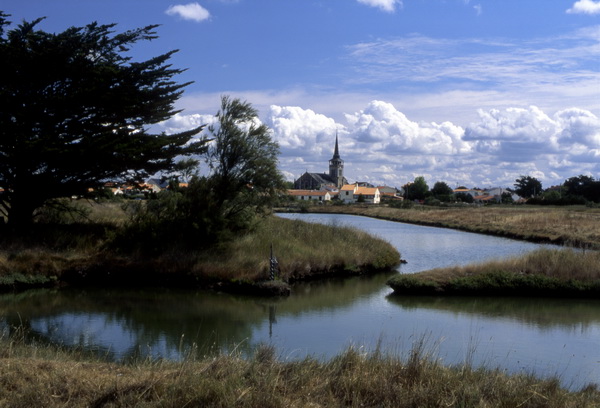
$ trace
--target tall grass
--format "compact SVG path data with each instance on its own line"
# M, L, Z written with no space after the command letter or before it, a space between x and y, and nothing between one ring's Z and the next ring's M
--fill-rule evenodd
M497 235L542 242L549 242L576 247L600 249L600 209L569 206L565 207L501 206L469 207L457 207L449 208L439 207L417 206L411 209L401 209L372 205L370 206L321 206L310 207L310 211L323 212L340 212L374 217L396 221L452 228L473 232Z
M13 338L4 339L0 353L0 405L14 408L31 407L187 407L367 407L508 407L542 408L597 407L600 403L600 391L592 384L577 392L562 389L557 378L542 379L526 374L508 375L501 370L474 368L467 364L454 367L442 366L418 341L408 357L351 347L328 361L320 361L310 356L298 361L283 361L271 347L263 346L257 348L252 358L244 359L234 353L210 357L190 357L181 362L147 360L129 364L107 363L87 358L80 353L58 350L43 346L28 346Z
M400 256L396 249L385 241L353 228L328 226L270 217L261 219L252 230L218 246L209 248L188 241L181 245L166 242L163 249L155 254L144 252L118 252L105 245L122 221L119 210L113 205L109 207L118 214L112 221L105 207L93 204L93 222L49 225L34 225L31 231L21 235L14 233L0 238L0 287L18 283L36 282L37 277L43 276L57 282L63 279L86 277L89 281L96 274L95 282L130 283L148 284L153 279L186 282L194 281L200 285L221 281L253 282L267 279L271 244L279 261L281 280L296 280L318 275L339 273L352 274L388 269L400 263Z
M343 273L357 273L379 269L388 269L397 265L400 261L400 255L394 247L384 240L370 235L355 228L339 226L331 226L273 217L267 217L252 232L236 239L220 251L211 253L207 256L197 259L193 268L194 273L231 279L233 278L254 280L263 279L267 276L269 269L269 260L271 245L278 261L283 280L294 280L322 274Z
M600 251L579 251L567 249L540 249L522 256L501 260L496 260L472 265L441 268L410 275L397 275L387 283L398 293L433 293L488 294L492 293L510 295L589 296L597 296L600 292Z

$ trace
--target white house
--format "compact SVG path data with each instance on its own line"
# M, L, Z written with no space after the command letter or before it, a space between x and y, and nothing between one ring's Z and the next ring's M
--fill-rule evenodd
M331 201L331 192L324 190L308 190L290 189L288 191L288 195L296 198L300 200Z
M376 204L380 203L381 193L377 187L362 187L357 184L347 184L343 186L340 190L339 197L343 202L348 203L353 203L361 201L368 203Z

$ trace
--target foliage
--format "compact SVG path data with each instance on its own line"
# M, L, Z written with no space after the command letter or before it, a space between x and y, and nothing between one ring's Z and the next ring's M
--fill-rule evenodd
M218 126L209 127L212 141L206 155L211 171L207 176L193 176L186 188L179 188L177 183L172 183L169 190L161 192L156 199L130 205L131 223L113 242L114 247L131 250L132 243L144 251L161 252L171 245L193 245L197 247L207 247L227 241L235 235L244 233L251 229L256 216L268 214L286 186L277 168L278 146L271 138L269 129L264 125L257 125L257 112L249 103L223 96L221 111L217 114Z
M453 192L452 188L448 186L448 184L442 181L436 182L431 190L432 195L437 199L443 202L447 202L452 200L453 196Z
M565 181L564 186L567 195L583 197L586 200L600 203L600 180L596 180L592 177L583 175L569 178Z
M92 23L84 27L72 27L60 33L49 33L35 28L43 19L24 23L9 31L0 30L0 138L0 184L5 190L0 209L12 225L25 225L31 223L36 209L49 199L85 194L88 188L100 186L106 179L129 178L140 180L158 171L172 169L175 157L203 152L206 148L203 142L190 143L192 137L199 132L200 128L172 135L150 133L148 126L166 120L177 112L173 106L188 83L178 84L172 79L183 70L171 68L168 62L174 51L140 62L133 62L127 53L132 45L156 38L155 26L148 26L118 34L113 33L114 25L100 25ZM0 13L0 27L7 25L6 15Z
M415 178L413 183L409 183L404 186L403 187L405 191L406 199L411 200L424 200L429 192L429 188L423 176L419 176Z
M198 170L200 162L199 160L194 158L190 157L183 159L176 162L173 168L173 172L170 177L175 181L180 181L186 183L190 182L194 176L198 176Z
M189 184L187 188L171 188L157 194L156 198L143 201L132 201L124 204L124 209L129 215L129 222L113 234L109 244L111 248L126 253L134 251L141 251L146 254L159 254L174 248L186 249L208 247L229 239L233 230L231 223L227 224L221 213L217 212L214 186L211 179L204 177L195 177Z
M461 192L455 194L455 197L457 201L467 203L473 203L474 201L474 199L472 195L467 193Z
M509 192L503 192L501 195L501 202L504 204L510 204L514 203L514 199L512 198L512 194Z
M516 183L514 185L516 193L520 196L524 198L530 198L542 193L542 185L540 181L533 177L529 176L522 176L516 179Z
M279 148L276 142L272 140L269 128L258 121L258 112L247 102L223 96L221 102L221 109L217 114L218 126L210 126L209 131L213 139L207 155L211 172L210 178L215 192L215 204L219 214L226 219L246 218L249 213L255 214L271 208L279 193L285 190L285 183L277 168L277 159Z

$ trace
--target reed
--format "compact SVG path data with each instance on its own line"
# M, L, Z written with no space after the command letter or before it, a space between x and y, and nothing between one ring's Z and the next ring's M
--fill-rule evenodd
M0 237L0 287L40 286L40 276L45 284L57 283L73 277L87 276L90 283L94 274L100 274L93 282L98 283L110 279L112 284L148 284L153 278L163 282L194 282L201 286L218 282L255 282L268 278L270 250L272 246L280 266L280 279L285 281L309 278L322 274L355 274L393 268L400 262L400 256L397 250L384 240L350 227L330 226L288 220L273 216L259 220L252 230L218 246L207 249L199 245L196 249L193 242L177 243L165 243L164 250L151 254L133 251L125 253L115 251L105 244L122 223L120 208L111 207L117 215L112 222L102 206L102 214L91 212L97 222L48 225L34 225L32 230L23 235L13 234Z
M472 265L441 268L409 275L397 275L389 280L388 284L396 293L431 294L452 294L487 295L492 294L503 295L596 297L600 292L600 251L579 251L568 249L539 249L523 256L502 260L496 260Z
M256 349L253 357L245 359L234 352L213 357L190 356L182 362L144 360L127 364L102 362L75 351L67 351L39 345L27 345L15 337L2 339L0 373L0 405L15 408L38 406L47 407L176 407L191 406L214 407L413 407L473 407L578 408L597 407L600 403L600 392L595 384L576 391L564 390L557 378L537 378L528 374L509 375L499 369L474 368L467 364L451 367L444 366L430 354L422 341L418 341L407 357L352 347L325 362L309 357L296 361L280 359L273 347L261 346Z
M294 280L306 278L321 274L333 274L337 273L354 274L368 271L389 269L399 264L400 256L397 250L386 241L354 228L343 226L324 225L274 217L268 217L256 226L254 230L230 243L224 248L200 255L194 262L193 273L214 278L260 280L268 276L271 245L275 256L278 260L282 279L287 280Z

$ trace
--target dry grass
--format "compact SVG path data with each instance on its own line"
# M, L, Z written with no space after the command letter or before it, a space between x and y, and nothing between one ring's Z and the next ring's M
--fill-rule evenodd
M348 227L331 226L273 217L269 217L262 221L253 232L237 239L225 248L222 252L200 257L194 262L193 273L224 279L239 279L256 280L263 279L268 275L270 250L272 244L284 279L291 280L304 278L324 273L335 273L342 272L348 274L364 272L365 270L388 269L397 265L400 260L400 255L394 247L384 240L370 235L360 230Z
M600 251L579 251L567 249L539 249L523 256L502 260L495 260L473 265L441 268L409 275L399 275L392 278L388 283L397 293L476 294L534 295L563 296L597 296L600 290Z
M468 407L583 408L600 406L600 392L593 384L578 392L562 389L557 378L541 379L526 374L508 375L500 370L476 369L469 366L445 367L428 354L423 341L417 341L411 353L404 358L351 348L328 361L319 361L309 357L299 361L281 361L270 347L258 347L253 358L243 359L233 354L207 358L189 358L183 362L147 361L127 365L88 360L74 353L23 345L19 341L4 341L0 357L0 406L16 408L27 407L234 407Z
M399 209L382 206L334 206L310 207L310 211L325 212L338 212L376 217L389 220L452 228L469 231L543 242L551 242L576 247L600 249L600 210L582 207L542 207L506 205L507 206L461 207L445 208L420 206L410 209Z
M157 279L168 279L176 284L178 275L187 282L193 279L200 285L223 281L254 282L268 277L270 249L271 244L279 261L282 278L288 280L307 278L315 275L336 273L353 274L392 268L400 262L400 253L385 241L353 228L328 226L283 219L278 217L269 217L260 221L252 231L218 247L207 250L190 250L191 245L181 248L173 246L157 255L137 253L117 254L103 246L111 232L118 228L124 216L120 207L92 204L93 223L44 226L40 225L26 236L18 236L0 240L0 286L10 286L14 283L26 286L28 281L38 283L38 277L45 277L57 283L67 275L76 277L98 273L106 275L95 280L119 279L130 284L138 279L150 279L150 272ZM110 212L117 214L111 219Z

